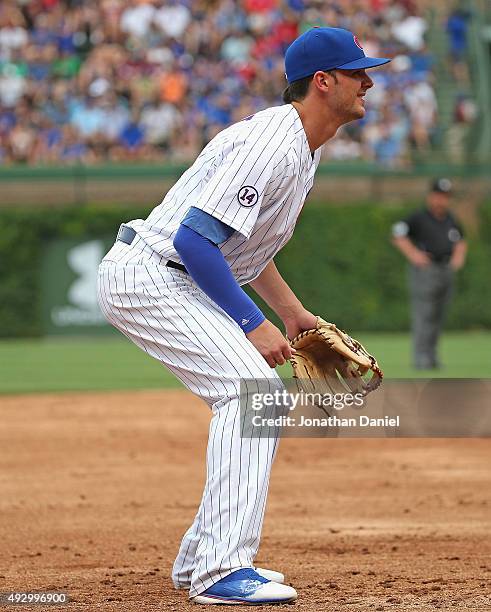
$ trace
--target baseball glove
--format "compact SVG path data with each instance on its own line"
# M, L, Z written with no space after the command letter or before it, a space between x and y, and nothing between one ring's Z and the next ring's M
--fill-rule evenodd
M383 373L374 357L366 351L362 344L338 328L333 323L329 323L318 317L316 328L304 331L288 342L296 351L290 360L299 388L305 392L326 393L362 393L364 396L378 387L382 383Z

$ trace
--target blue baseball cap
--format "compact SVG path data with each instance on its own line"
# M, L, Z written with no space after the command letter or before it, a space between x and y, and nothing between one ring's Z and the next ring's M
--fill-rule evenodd
M385 64L392 60L385 58L372 58L366 56L362 47L355 35L351 32L342 28L320 27L314 27L295 39L288 48L285 55L285 63L286 77L289 83L293 82L314 74L317 70L328 71L336 68L350 70L371 68Z

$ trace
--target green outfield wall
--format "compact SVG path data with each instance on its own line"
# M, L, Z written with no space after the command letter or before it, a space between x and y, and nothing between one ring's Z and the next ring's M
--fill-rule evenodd
M0 208L11 207L52 207L83 206L94 203L107 205L152 207L159 203L165 194L186 169L187 165L165 164L157 165L113 164L94 166L75 165L69 166L24 166L0 167ZM353 161L331 161L320 165L310 198L328 203L355 203L366 200L392 205L402 205L405 201L419 198L426 192L430 179L444 175L453 179L457 192L482 201L491 195L491 178L489 174L489 164L476 164L458 165L426 160L424 164L397 169L381 167L373 162L357 160Z
M47 335L98 334L112 333L99 312L95 296L97 263L109 247L121 222L146 215L149 211L133 207L87 207L45 210L7 209L0 211L0 337L31 337ZM300 218L293 238L276 259L279 269L308 308L348 329L394 331L407 329L409 323L406 286L406 267L401 255L390 244L390 225L414 206L384 207L371 203L346 206L328 206L310 200ZM468 225L469 255L468 264L458 276L456 294L449 314L448 327L454 329L491 328L491 202L475 209Z

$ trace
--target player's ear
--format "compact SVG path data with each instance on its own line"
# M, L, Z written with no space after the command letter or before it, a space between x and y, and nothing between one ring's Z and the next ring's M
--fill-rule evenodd
M328 88L329 87L328 76L326 72L321 71L317 71L314 75L313 77L313 81L317 88L325 92Z

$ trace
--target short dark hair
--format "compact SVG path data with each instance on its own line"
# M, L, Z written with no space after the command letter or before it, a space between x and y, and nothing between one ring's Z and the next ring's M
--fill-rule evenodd
M289 84L283 93L283 103L288 104L294 101L299 101L303 100L306 96L311 82L313 78L313 75L311 75L299 80L293 82Z
M314 75L310 75L302 79L293 82L284 90L283 95L283 103L288 104L294 101L300 101L304 99L308 93L309 87ZM325 72L333 76L336 82L338 82L334 70L329 70Z

